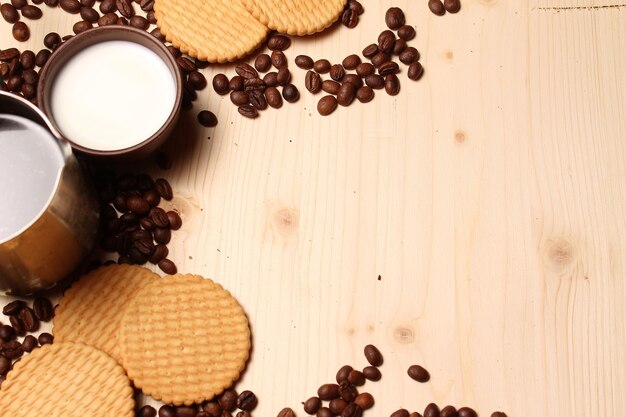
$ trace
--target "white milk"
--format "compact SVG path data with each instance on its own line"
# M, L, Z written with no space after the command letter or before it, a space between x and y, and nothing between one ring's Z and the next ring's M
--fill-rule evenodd
M53 118L62 134L72 141L87 148L104 151L124 149L140 143L147 139L161 128L173 110L176 92L174 79L166 64L156 53L141 45L128 41L106 41L89 46L70 59L59 72L53 81L50 103Z
M32 121L21 117L10 115L0 115L0 197L0 243L13 237L36 220L44 210L55 191L57 182L64 165L64 160L62 152L55 139L46 129Z

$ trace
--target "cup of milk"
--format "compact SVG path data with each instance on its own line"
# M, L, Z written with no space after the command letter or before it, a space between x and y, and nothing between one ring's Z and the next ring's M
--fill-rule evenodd
M71 274L81 263L90 252L95 241L98 227L98 205L96 197L68 143L61 138L40 110L27 101L14 95L0 91L0 197L0 293L26 294L51 287Z
M106 26L88 30L68 40L54 52L40 74L38 89L38 103L56 130L79 152L94 156L112 156L138 158L147 156L155 150L171 135L179 116L182 98L182 80L175 59L161 42L144 31L124 26Z

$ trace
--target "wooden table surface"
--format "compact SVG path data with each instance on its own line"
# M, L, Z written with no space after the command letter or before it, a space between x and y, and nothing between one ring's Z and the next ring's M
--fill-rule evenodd
M332 381L340 364L366 365L361 351L366 343L377 344L386 356L382 381L365 385L378 402L369 415L384 417L401 406L421 411L428 402L473 406L485 417L499 408L512 417L626 416L626 30L626 5L615 0L464 0L461 13L438 18L428 11L425 0L364 0L365 12L356 30L339 26L319 36L295 40L287 53L291 61L300 52L336 62L374 41L384 26L384 12L391 4L402 7L419 34L413 44L420 50L426 74L418 84L401 75L402 93L395 98L379 92L372 103L341 108L325 119L315 112L317 99L304 90L304 72L296 68L293 74L303 96L298 103L263 112L259 120L242 119L230 101L205 89L166 147L175 162L171 171L160 171L149 161L144 168L172 181L176 195L173 205L182 212L185 227L174 235L170 253L182 272L201 274L219 281L240 299L250 318L254 340L253 355L239 389L252 389L261 397L255 416L272 417L284 406L294 407L302 417L300 402L314 394L320 383ZM44 7L44 18L31 24L32 36L26 46L39 50L45 33L52 30L67 34L78 17ZM422 363L433 375L429 384L418 384L405 376L408 365ZM200 108L215 111L220 123L215 129L201 128L194 120ZM10 25L0 21L0 47L19 46L10 36ZM233 73L233 64L204 69L209 81L216 72Z

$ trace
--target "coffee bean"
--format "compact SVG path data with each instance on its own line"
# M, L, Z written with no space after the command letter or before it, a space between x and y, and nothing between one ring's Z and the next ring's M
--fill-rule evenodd
M114 13L113 12L105 14L99 18L97 22L99 26L108 26L112 25L116 23L118 19L118 16Z
M153 232L152 231L154 237L154 241L160 244L168 244L171 239L171 233L170 229L157 227Z
M16 48L9 48L4 50L0 51L0 61L5 62L9 62L16 58L20 58L20 51Z
M398 29L405 24L405 17L404 13L400 8L396 7L392 7L387 10L385 17L385 21L389 29L395 30Z
M418 80L423 76L424 70L423 66L419 62L415 62L409 66L407 73L409 79L414 80Z
M287 84L291 81L291 74L287 67L283 67L278 70L277 75L277 81L278 85L284 86Z
M328 407L332 414L335 415L340 415L345 409L348 404L344 399L340 398L337 398L330 401Z
M347 56L342 62L343 67L348 70L352 70L356 68L361 62L361 60L359 56L355 54L354 54Z
M239 63L235 68L236 73L240 76L246 79L258 78L258 73L253 67L246 63Z
M23 301L19 300L14 300L3 307L2 311L3 315L9 316L13 315L17 315L26 305Z
M283 52L279 51L273 51L271 55L271 60L274 67L278 69L289 66L288 65L288 61L286 57Z
M407 47L399 56L400 61L405 64L409 65L419 60L420 56L419 53L416 48L412 47Z
M162 198L168 201L172 200L173 196L172 190L171 186L168 181L162 178L160 178L156 180L155 185L155 189L159 194Z
M167 258L162 258L157 264L160 269L165 273L169 275L173 275L177 273L177 269L176 265L172 261Z
M17 22L19 19L19 14L17 10L12 4L8 3L5 3L0 6L0 13L5 21L11 24Z
M305 412L310 415L314 415L318 411L321 406L321 401L319 397L314 396L306 400L303 407Z
M348 0L347 6L350 10L354 10L359 15L360 15L364 13L364 9L362 5L359 1L355 0Z
M263 81L267 87L274 87L278 85L277 72L269 72L263 77Z
M47 322L51 320L53 316L53 308L51 302L47 298L43 297L36 297L33 303L33 310L36 318L43 322Z
M230 99L232 103L239 106L240 105L244 105L249 103L249 95L247 92L241 91L232 91L230 95Z
M152 234L151 232L146 230L142 230L136 226L131 226L133 227L129 227L126 231L130 236L131 241L135 241L143 239L152 240Z
M282 94L283 98L289 103L293 103L298 101L300 96L299 92L296 86L292 84L288 84L283 87Z
M186 73L189 73L193 71L196 71L197 69L194 63L189 59L181 56L176 59L177 64L180 69Z
M153 10L154 2L154 0L141 0L140 3L140 8L144 11L148 12Z
M254 118L258 117L258 110L254 107L250 105L242 105L238 107L238 112L243 116L247 118Z
M380 52L383 52L388 54L392 52L395 42L396 38L394 33L390 30L385 30L379 35L378 40L378 47Z
M361 417L363 412L363 411L357 404L353 403L349 403L346 407L341 414L341 417Z
M30 37L30 31L28 27L24 22L18 21L18 22L14 23L12 29L12 34L16 41L23 42L27 41Z
M283 101L282 97L280 93L276 87L267 87L264 94L265 94L266 99L269 106L273 108L278 108L282 107Z
M390 74L397 74L399 71L399 67L397 63L392 61L388 61L379 66L378 69L379 74L384 77Z
M201 73L197 71L193 71L189 73L188 78L188 82L191 87L195 90L199 90L198 91L202 90L206 87L207 83L205 76Z
M156 226L152 220L148 217L144 217L139 220L139 222L140 226L145 230L149 231L153 230Z
M32 332L36 331L39 327L39 321L35 315L32 309L28 307L24 307L19 313L19 317L24 326L25 330L28 332Z
M328 401L339 397L339 384L327 383L319 387L317 393L319 398L322 400Z
M372 58L374 56L379 52L377 44L371 44L369 45L363 49L362 53L364 57L368 58Z
M361 63L356 67L356 71L357 75L363 78L369 75L374 74L376 69L375 68L372 64L368 63Z
M349 83L355 86L355 90L356 89L360 88L363 84L363 82L362 78L355 74L346 74L348 75L344 76L343 83Z
M401 408L391 414L390 417L409 417L410 414L408 410Z
M9 76L17 76L21 75L22 71L22 66L19 58L14 58L9 64Z
M82 7L80 10L80 15L82 19L91 23L97 23L100 17L99 13L94 9L95 8L90 7ZM148 25L144 18L146 25L145 27L135 26L141 29L147 29ZM132 20L131 23L132 25Z
M136 16L131 17L130 20L130 25L141 30L147 30L150 24L146 18L142 16L134 15ZM206 79L205 81L205 86L206 84Z
M368 86L362 86L357 90L356 94L356 98L362 103L366 103L372 101L375 95L375 94L372 88Z
M157 20L155 16L155 12L152 10L151 10L146 13L146 18L150 24L156 24L157 22Z
M336 110L338 103L335 97L331 95L328 95L323 97L318 101L317 108L319 114L323 116L327 116Z
M191 406L178 406L180 407L176 407L176 417L196 417L197 413L197 411L195 407Z
M382 376L380 371L377 367L371 366L367 366L362 371L366 379L370 380L371 381L378 381L380 380Z
M33 69L27 69L22 73L22 77L25 83L31 85L34 87L38 86L37 85L38 79L38 73Z
M344 365L337 371L336 376L336 380L338 384L342 383L347 382L348 378L348 376L353 369L352 366L348 365Z
M277 415L277 417L295 417L295 413L294 412L291 408L287 407L285 408L283 408Z
M256 57L255 61L254 66L256 70L260 72L264 72L268 71L271 67L272 64L270 56L266 54L262 54Z
M30 50L26 50L21 53L21 54L19 59L23 69L26 70L31 69L35 67L35 53Z
M496 411L491 414L491 417L507 417L507 416L504 412Z
M238 397L237 392L233 389L226 389L221 395L218 400L218 402L221 408L226 411L233 411L237 406L237 401Z
M137 413L137 417L156 417L157 413L156 409L153 407L149 405L145 405L139 409Z
M396 39L392 53L395 55L400 55L407 47L407 42L403 39L398 38L400 39Z
M23 6L27 5L27 0L11 0L11 4L17 9L21 9Z
M348 8L343 11L341 17L341 21L343 25L349 28L353 28L356 27L359 21L359 17L357 12Z
M176 417L176 413L174 408L175 407L167 405L163 405L165 406L161 406L158 413L159 417Z
M118 10L122 16L128 19L135 15L134 9L130 0L116 0L116 6Z
M210 401L204 405L203 410L211 417L217 417L221 416L222 412L221 406L215 401Z
M10 369L11 365L11 361L3 356L1 354L0 357L0 376L6 375L6 374Z
M104 14L106 14L114 12L117 10L116 1L117 0L102 0L99 7L100 12Z
M365 382L365 378L362 372L357 370L353 370L349 373L348 378L348 382L353 385L358 386L362 386Z
M35 20L40 19L43 15L42 11L39 7L32 5L26 5L22 7L21 12L22 16L28 19Z
M6 358L10 360L14 360L20 358L24 353L22 345L18 341L14 340L2 345L2 355Z
M6 78L9 72L9 64L5 63L0 63L0 78Z
M372 395L370 393L364 392L365 393L361 393L355 398L354 403L358 405L361 409L366 410L370 408L374 405L374 399Z
M460 0L444 0L444 7L447 12L452 13L457 13L460 9L461 7Z
M244 90L249 93L251 93L255 91L261 91L265 90L266 86L262 79L257 77L257 78L244 79Z
M344 383L340 384L340 390L339 388L340 397L347 402L353 402L356 397L357 397L358 393L356 387L348 383Z
M87 7L93 7L95 4L96 0L79 0L82 6Z
M228 93L230 89L229 88L229 81L226 75L220 73L220 74L215 75L212 81L212 84L215 92L220 95L224 95Z
M48 6L52 8L54 8L58 6L59 4L59 0L44 0L44 3Z
M216 126L218 122L217 118L215 114L211 112L206 110L201 110L198 114L197 118L199 123L203 126L208 127L214 127Z
M312 58L306 55L297 55L295 59L295 64L300 68L305 70L309 70L313 68L314 62Z
M269 50L276 51L283 51L289 48L291 41L287 36L281 35L272 35L268 40L267 45Z
M385 77L385 90L390 96L394 96L398 94L400 90L400 85L398 77L394 74L390 74Z
M404 25L398 29L397 33L399 38L400 38L406 41L409 41L415 38L416 34L416 31L414 27L409 25Z
M438 406L434 403L430 403L425 408L423 416L426 417L440 417L440 411Z
M256 406L258 402L256 395L252 392L248 390L241 392L237 398L237 407L242 410L247 411L252 411Z
M143 199L147 201L150 206L151 207L155 207L159 205L161 199L159 194L158 194L155 190L151 189L146 191L142 194ZM139 220L138 218L137 221Z
M382 52L378 52L375 56L371 58L371 62L374 66L378 68L378 67L386 62L390 61L390 58L388 54Z
M21 92L24 97L25 98L30 100L36 97L37 91L35 85L31 84L23 84L21 88Z
M263 110L267 109L268 105L266 98L262 90L256 90L258 91L253 91L249 93L250 104L258 110Z
M7 342L15 338L15 331L11 326L7 325L1 325L0 328L0 339L2 339L2 341ZM0 343L1 347L2 343Z
M310 93L315 94L321 90L322 86L321 77L317 72L309 70L305 77L305 87Z
M79 13L82 6L78 0L60 0L60 7L66 12L71 14L75 14ZM102 4L101 7L101 11L103 11L103 13L107 13L108 11L106 12L102 10ZM106 1L107 0L104 0L103 3ZM109 10L112 11L114 10Z
M450 405L449 405L440 410L440 417L458 417L458 413L455 407Z
M89 22L82 20L83 21L76 22L73 26L73 33L78 34L92 28L92 24Z
M134 213L139 214L144 214L150 211L150 204L146 200L139 196L131 195L126 200L126 204L129 210Z
M33 351L38 345L38 343L37 338L32 335L27 335L24 339L22 343L22 348L24 352L29 353Z
M315 62L313 68L316 72L321 74L323 73L327 73L329 72L331 67L331 63L326 59L321 59L316 61Z
M467 407L461 407L463 408L459 408L457 412L458 413L458 417L477 417L477 415L476 411L471 408Z
M441 0L429 0L428 2L428 6L431 12L436 15L440 16L444 15L446 11L443 4ZM424 416L427 417L432 417L430 416Z
M51 53L48 49L41 49L36 55L35 61L37 66L42 67L45 65Z
M412 412L409 417L422 417L422 415L418 412Z
M329 74L332 79L336 81L341 81L341 80L345 74L345 71L343 66L339 64L334 64L336 65L332 65Z

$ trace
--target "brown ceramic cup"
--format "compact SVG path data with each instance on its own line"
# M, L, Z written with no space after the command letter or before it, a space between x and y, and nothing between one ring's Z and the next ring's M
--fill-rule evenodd
M60 132L75 150L81 153L98 157L120 157L132 159L147 157L164 143L172 133L179 118L183 91L181 75L174 57L161 42L148 33L129 26L104 26L87 30L64 42L50 57L40 74L38 84L38 102L40 107L47 116L55 129ZM50 102L51 90L59 70L75 55L87 47L102 42L115 40L130 41L148 48L161 58L170 70L174 80L176 92L174 106L169 116L158 131L148 138L133 146L122 149L108 150L91 149L76 143L72 139L63 134L55 122ZM120 92L120 100L124 99L123 92Z

